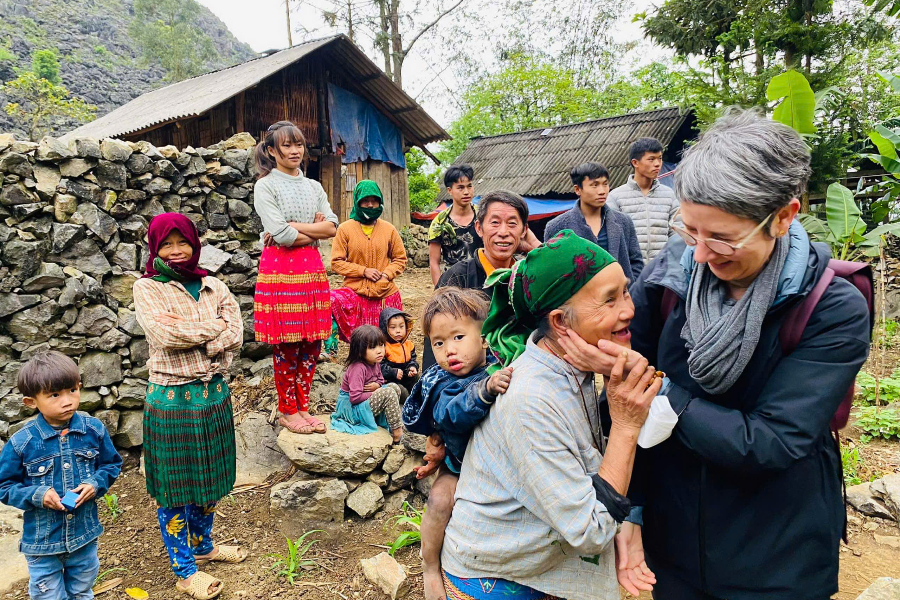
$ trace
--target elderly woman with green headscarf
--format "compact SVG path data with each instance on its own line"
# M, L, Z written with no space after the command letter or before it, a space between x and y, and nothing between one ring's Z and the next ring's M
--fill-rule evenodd
M574 600L619 599L613 542L619 524L629 515L630 503L626 497L639 433L662 382L644 358L623 378L630 340L628 327L634 313L623 270L610 254L597 245L564 230L509 269L494 271L485 284L492 289L491 309L481 331L504 365L513 367L511 384L473 435L466 452L452 517L446 531L442 560L447 597L488 600L488 596L509 595L516 599L558 597ZM613 423L609 432L601 431L594 373L579 371L561 358L562 352L556 340L570 328L587 340L612 340L622 347L621 357L606 383ZM652 588L653 575L644 565L629 592Z
M360 325L378 326L380 313L386 306L403 310L400 293L394 281L406 268L407 256L403 243L397 230L392 224L379 218L384 211L384 202L381 190L373 180L362 180L356 186L354 192L354 205L349 219L339 226L332 245L331 266L335 273L344 276L343 287L331 291L332 314L341 339L347 342L352 331Z

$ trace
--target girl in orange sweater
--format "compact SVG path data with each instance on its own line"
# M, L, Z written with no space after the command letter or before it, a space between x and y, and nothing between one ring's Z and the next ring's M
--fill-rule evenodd
M381 190L373 180L363 180L358 183L354 191L354 207L350 214L350 219L339 226L332 245L331 265L333 272L345 276L343 287L331 291L332 312L341 339L347 343L353 330L361 325L379 326L379 317L383 308L391 307L403 310L400 292L393 280L406 269L407 257L403 243L397 230L392 224L379 218L383 211L383 198Z

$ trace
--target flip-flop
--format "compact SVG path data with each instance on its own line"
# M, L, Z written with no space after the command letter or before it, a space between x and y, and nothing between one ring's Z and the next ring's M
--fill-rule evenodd
M324 422L313 416L309 416L311 417L306 417L306 422L313 428L313 432L323 434L326 432L326 428Z
M196 564L203 564L209 562L221 562L234 564L242 562L247 558L248 554L246 550L240 546L219 545L214 547L218 549L218 553L212 557L195 557Z
M279 417L278 423L291 432L297 434L311 434L315 432L315 427L309 424L307 420L304 420L293 422L288 421L285 417Z
M198 571L192 576L189 585L184 587L176 583L175 586L177 591L188 595L197 600L209 600L220 595L224 586L220 580L202 571ZM218 583L218 587L216 591L212 593L209 592L209 586Z

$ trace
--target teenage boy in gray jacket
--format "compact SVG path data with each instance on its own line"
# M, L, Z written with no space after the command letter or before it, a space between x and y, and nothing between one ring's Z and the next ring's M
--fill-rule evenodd
M655 257L664 247L672 232L669 227L670 224L680 225L680 218L676 217L679 205L672 188L660 183L657 178L663 163L663 147L659 141L654 138L641 138L631 144L629 151L630 162L635 172L629 177L627 182L610 192L607 202L608 206L629 216L633 221L644 261L648 261Z
M573 208L551 220L545 227L544 238L545 243L563 229L570 229L578 236L597 244L609 252L622 267L630 281L635 281L642 271L644 264L634 225L628 216L606 205L609 192L609 174L604 166L596 162L586 162L572 169L570 175L578 200Z

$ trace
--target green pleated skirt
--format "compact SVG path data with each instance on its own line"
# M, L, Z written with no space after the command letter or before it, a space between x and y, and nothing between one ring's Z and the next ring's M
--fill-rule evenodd
M235 481L235 433L229 388L221 375L216 375L209 383L198 381L173 387L149 383L143 420L146 485L148 493L163 507L176 507L191 504L200 505L219 500L231 492Z

